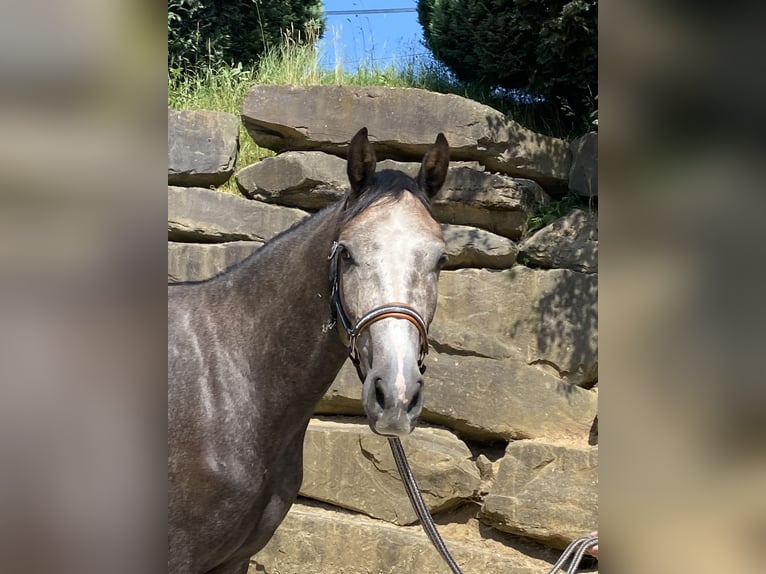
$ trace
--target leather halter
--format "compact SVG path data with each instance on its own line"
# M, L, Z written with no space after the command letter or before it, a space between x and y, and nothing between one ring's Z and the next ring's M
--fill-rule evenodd
M348 337L348 354L355 367L360 381L364 382L365 377L361 370L359 353L357 347L357 339L364 330L374 323L383 319L390 318L405 319L414 324L418 330L420 344L418 360L418 365L421 375L426 371L425 360L428 350L427 325L421 315L407 304L395 302L376 307L361 317L354 326L345 311L341 300L340 285L340 276L338 260L345 246L334 240L329 254L331 294L330 300L331 318L331 329L339 320Z

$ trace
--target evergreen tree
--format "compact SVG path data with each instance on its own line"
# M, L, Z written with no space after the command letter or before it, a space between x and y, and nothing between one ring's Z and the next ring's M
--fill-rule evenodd
M293 38L306 40L306 31L311 31L314 38L319 38L325 29L322 0L169 0L168 5L168 67L189 70L204 62L235 64L239 62L246 65L256 62L267 49L280 41L286 31L294 31Z
M597 92L597 0L418 0L418 13L426 43L434 55L463 82L478 84L486 88L512 90L533 98L543 98L550 106L569 107L577 114L586 114L592 110Z

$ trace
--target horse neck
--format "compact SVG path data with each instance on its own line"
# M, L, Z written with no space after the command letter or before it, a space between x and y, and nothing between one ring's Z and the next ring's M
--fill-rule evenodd
M346 350L337 332L327 328L330 320L329 250L335 235L340 208L336 205L314 215L296 227L264 246L232 274L232 291L242 306L243 334L251 349L250 359L259 384L270 382L282 389L294 385L299 388L293 396L312 409L332 382L346 358Z

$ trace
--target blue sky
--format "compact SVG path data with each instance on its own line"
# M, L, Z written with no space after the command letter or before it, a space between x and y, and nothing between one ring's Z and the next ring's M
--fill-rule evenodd
M327 27L324 37L319 43L322 65L327 68L334 68L337 57L341 59L345 70L352 71L362 64L384 67L393 62L405 62L412 55L428 54L428 49L422 45L422 29L417 18L417 12L402 13L327 15ZM406 8L415 9L418 0L324 0L325 11L350 11Z

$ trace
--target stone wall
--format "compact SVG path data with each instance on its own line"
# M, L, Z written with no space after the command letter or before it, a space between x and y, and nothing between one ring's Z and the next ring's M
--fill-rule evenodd
M208 278L247 256L278 233L342 196L347 186L343 156L350 137L366 124L382 165L415 173L419 156L440 130L448 136L454 161L433 208L448 241L449 262L440 279L438 312L431 328L422 426L402 441L426 501L450 549L466 573L546 572L568 542L597 528L598 437L597 428L597 222L595 213L577 210L534 233L527 233L528 216L568 188L589 197L595 197L595 133L581 142L568 143L529 132L492 109L465 99L409 89L255 87L243 102L242 120L257 144L280 151L277 156L235 169L237 117L207 112L169 112L169 182L187 186L168 189L168 281ZM306 435L304 479L299 499L270 543L252 560L250 572L315 574L448 571L417 525L385 439L371 433L364 419L356 373L347 363L318 407ZM243 197L205 188L233 173Z

